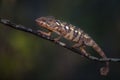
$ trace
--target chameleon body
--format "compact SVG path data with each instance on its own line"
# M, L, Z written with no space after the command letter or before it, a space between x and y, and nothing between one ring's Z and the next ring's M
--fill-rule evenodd
M89 46L93 48L102 58L107 58L103 51L102 50L92 38L82 30L80 28L76 28L74 25L66 23L67 22L63 22L54 18L55 17L41 17L36 19L36 23L40 26L48 30L49 30L49 32L39 31L45 35L50 36L51 36L51 33L54 32L60 36L54 39L56 40L56 41L60 39L61 37L65 37L64 38L71 41L75 43L72 47L75 48L80 48L80 50L83 54L88 55L87 51L85 50L85 46ZM110 63L106 62L106 66L101 68L101 74L103 75L107 75L108 71L109 73L109 67L108 69L109 64Z

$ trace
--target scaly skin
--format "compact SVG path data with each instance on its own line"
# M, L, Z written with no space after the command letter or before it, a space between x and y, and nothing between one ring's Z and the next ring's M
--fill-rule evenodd
M48 33L43 31L39 31L45 35L50 36L51 36L51 33L54 32L60 36L54 39L57 41L62 37L64 37L66 39L71 41L75 43L72 47L75 48L80 48L80 50L84 55L88 55L88 54L85 49L85 46L89 46L93 48L102 58L107 58L105 54L102 50L92 38L82 30L79 28L78 29L74 26L65 22L61 22L60 20L57 20L53 17L41 17L37 19L36 20L37 24L42 27L50 31ZM109 62L106 62L106 66L101 68L100 71L101 71L101 75L107 75L109 71Z

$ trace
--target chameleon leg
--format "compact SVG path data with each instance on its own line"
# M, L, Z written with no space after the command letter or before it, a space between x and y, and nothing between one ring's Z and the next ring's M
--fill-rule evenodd
M90 55L89 54L89 53L86 52L85 47L86 46L81 46L80 49L81 53L86 56Z
M73 48L77 48L81 46L83 44L79 43L77 43L72 46Z
M87 56L88 55L90 54L86 52L85 47L86 47L83 42L84 41L78 41L80 42L75 44L71 47L75 48L79 48L82 54Z
M38 31L38 32L49 37L49 35L50 37L52 32L51 31L47 32L46 32L39 30Z
M60 40L64 35L64 33L61 33L58 37L54 39L56 42Z
M62 36L61 34L60 36L59 36L53 40L55 40L55 42L56 42L60 40Z
M79 42L75 44L71 47L76 48L77 48L81 46L83 46L83 41L79 41Z

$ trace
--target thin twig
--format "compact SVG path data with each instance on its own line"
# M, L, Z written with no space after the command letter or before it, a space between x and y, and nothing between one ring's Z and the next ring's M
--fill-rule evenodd
M83 56L91 60L103 62L109 61L110 62L120 62L120 58L99 58L89 55L82 54L79 50L76 49L71 47L72 46L69 46L62 42L58 41L57 42L53 39L52 38L42 34L43 33L38 32L38 30L34 30L30 28L24 27L26 26L16 24L12 22L11 21L6 19L1 19L0 17L0 23L1 23L15 29L30 33L34 35L38 36L46 40L48 40L52 42L65 48L79 54L82 56Z

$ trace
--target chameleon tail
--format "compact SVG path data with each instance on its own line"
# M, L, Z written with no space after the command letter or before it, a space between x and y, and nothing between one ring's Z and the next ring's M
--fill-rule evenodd
M95 42L93 46L92 46L95 51L99 53L99 55L103 58L107 58L105 54L99 46L98 46ZM104 76L108 74L109 70L109 62L106 62L106 66L102 67L100 70L101 75L105 75Z

